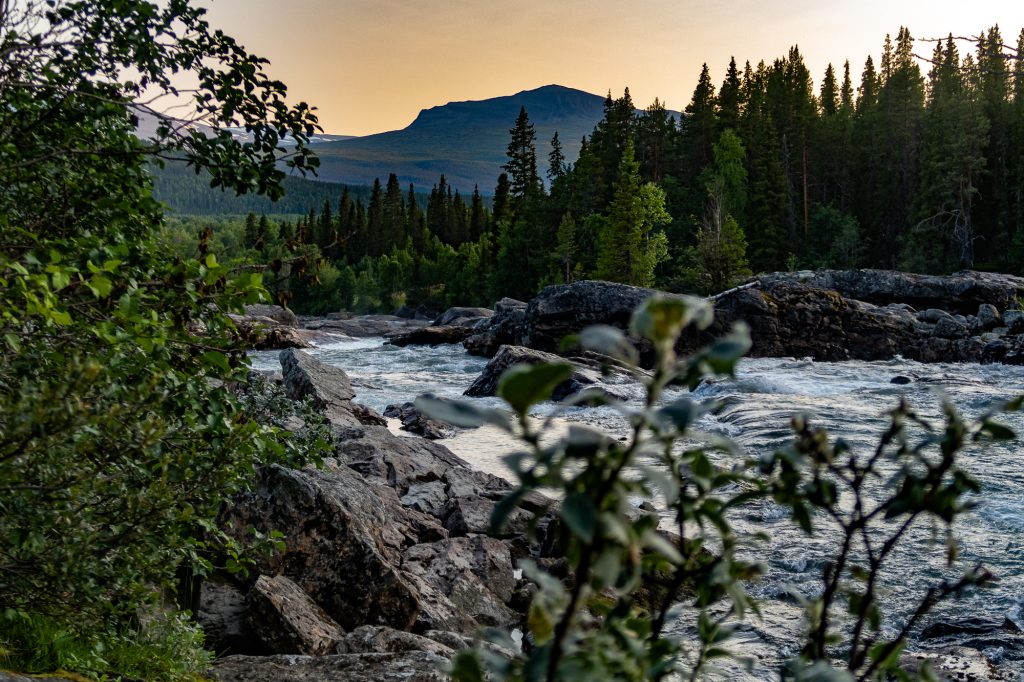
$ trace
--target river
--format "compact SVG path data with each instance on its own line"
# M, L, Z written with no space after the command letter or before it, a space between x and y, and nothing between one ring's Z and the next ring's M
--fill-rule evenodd
M921 415L937 420L943 394L968 416L979 414L990 404L1024 392L1024 366L925 364L907 361L826 363L784 358L742 360L736 378L704 384L694 392L694 398L723 401L725 409L698 424L702 431L727 435L740 444L747 455L754 456L783 446L791 439L788 423L793 414L803 412L862 451L872 448L887 422L885 414L903 395ZM981 618L1024 629L1024 452L1019 441L1010 441L972 448L964 454L964 467L983 485L975 507L954 526L961 554L954 568L960 570L981 562L998 577L995 585L939 607L927 621L960 622L967 618ZM765 576L748 590L763 603L763 620L753 620L740 635L739 649L755 661L752 672L725 675L734 679L767 679L781 658L795 653L800 630L800 612L794 594L816 595L825 558L837 547L838 534L823 523L814 538L807 538L778 506L768 502L751 505L733 519L738 534L766 533L771 540L746 551L768 567ZM341 367L350 375L358 401L382 412L387 405L406 401L426 392L456 398L483 369L487 360L466 354L460 346L388 346L378 337L334 344L309 351L323 362ZM921 526L890 566L881 590L886 618L882 633L898 630L902 615L930 583L954 574L946 566L942 530ZM913 640L908 650L921 652L954 644L980 648L1008 679L1023 679L1024 653L1020 635L959 633L940 640ZM501 457L513 444L494 430L466 430L443 443L478 468L507 476ZM624 422L608 409L573 408L563 420L592 425L619 436L626 433ZM253 353L253 364L256 369L279 369L275 352ZM609 388L638 402L642 393L636 385L620 384ZM1013 413L1001 421L1024 434L1024 416ZM910 378L911 382L900 386L891 382L896 375ZM497 398L475 399L497 407ZM545 404L536 413L547 414L554 407Z

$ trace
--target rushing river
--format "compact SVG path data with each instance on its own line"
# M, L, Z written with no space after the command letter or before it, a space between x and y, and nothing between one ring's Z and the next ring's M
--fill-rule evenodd
M707 383L696 390L694 398L724 401L725 409L698 424L703 431L729 435L752 457L780 447L790 441L789 419L797 412L812 413L814 421L863 451L872 450L887 421L885 413L904 395L919 414L938 421L943 394L967 416L980 414L988 405L1024 392L1024 368L995 365L926 365L908 361L827 363L788 359L755 359L742 361L736 380ZM1024 628L1024 445L1016 441L971 449L964 455L964 467L983 485L975 507L955 527L961 556L954 568L961 570L980 562L999 578L993 586L943 605L926 622L983 618ZM748 588L764 605L763 621L753 621L741 634L741 650L758 660L747 679L767 679L779 658L794 654L801 625L796 593L808 596L818 593L823 562L838 546L838 534L822 523L814 538L807 538L778 506L768 502L750 506L733 519L739 534L765 532L772 540L746 551L767 565L766 577ZM487 364L484 359L467 355L460 346L397 348L372 337L311 350L321 361L341 367L351 376L358 401L380 411L426 392L457 398ZM906 548L894 558L881 589L888 618L882 632L894 633L902 623L900 617L931 583L954 575L946 566L942 531L923 525L908 538ZM940 640L913 641L911 651L965 644L982 650L1007 679L1024 679L1024 653L1019 635L964 633ZM512 444L493 430L462 431L444 444L475 466L499 474L506 474L500 459ZM564 419L625 435L625 424L607 409L574 408ZM254 366L259 369L279 369L275 353L254 353ZM634 385L621 384L608 388L637 402L641 391ZM1024 435L1024 415L1003 416L1002 421ZM898 375L912 380L903 386L890 382ZM538 413L550 412L551 406L540 406ZM477 399L496 406L497 399Z

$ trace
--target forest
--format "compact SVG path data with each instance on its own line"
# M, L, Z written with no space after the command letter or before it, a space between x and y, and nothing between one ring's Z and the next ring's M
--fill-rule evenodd
M755 272L823 267L876 267L942 274L966 268L1024 272L1024 67L1024 30L1013 48L995 26L972 39L915 40L907 27L885 38L879 63L869 56L856 77L848 60L838 70L830 64L817 88L797 46L771 63L730 62L724 81L716 88L707 64L679 121L657 100L638 114L629 92L606 99L604 116L587 139L575 164L565 158L556 133L549 159L538 159L528 111L522 110L510 131L507 162L492 194L464 196L440 179L427 196L391 177L370 189L348 188L309 207L300 219L272 220L252 215L245 221L223 221L214 238L231 258L272 265L276 296L303 313L340 309L389 310L405 304L488 304L503 296L527 299L546 284L598 278L677 291L714 293ZM182 250L196 247L196 235L210 220L180 218L169 230ZM924 59L916 53L922 45L934 48Z

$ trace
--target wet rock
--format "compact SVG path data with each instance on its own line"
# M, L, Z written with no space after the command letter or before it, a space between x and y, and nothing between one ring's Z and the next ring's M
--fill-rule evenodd
M260 655L268 653L250 628L246 618L247 607L245 595L233 585L216 579L203 580L201 587L200 606L196 619L204 633L204 642L207 648L222 654L237 654Z
M549 353L520 346L506 346L501 347L487 365L481 374L463 394L467 396L475 397L494 396L502 374L510 368L519 364L533 364L557 362L566 362L563 358ZM552 396L553 400L560 400L575 394L599 381L600 375L593 370L578 368L571 377L556 388Z
M391 315L361 315L345 319L319 318L306 321L303 326L307 329L330 331L339 333L358 338L381 336L396 335L429 325L429 321L417 319L408 319Z
M905 376L900 375L893 377L890 381L891 384L902 385L910 384L912 381L912 379Z
M332 620L293 582L286 577L261 575L247 595L248 609L248 621L251 629L263 643L270 652L277 654L323 655L333 653L343 634L341 628Z
M437 522L402 506L391 488L373 484L345 466L327 471L308 470L298 471L274 465L259 470L253 490L238 496L225 512L221 525L240 538L248 538L251 527L268 534L271 530L284 530L286 551L258 559L255 574L284 575L290 578L336 622L348 630L364 624L381 624L403 629L410 628L419 613L419 593L398 570L403 550L421 540L416 526Z
M360 424L366 425L387 426L388 423L386 418L371 408L357 403L352 403L351 407L353 416L358 420Z
M436 346L437 345L462 343L465 339L474 333L473 327L453 325L451 326L430 326L406 331L394 336L389 336L388 343L395 346L424 345Z
M447 657L424 651L407 651L409 652L348 654L315 657L309 656L287 656L283 655L264 657L231 656L215 661L210 672L211 677L222 682L332 682L344 680L392 680L406 682L442 682L449 678L440 671L448 661Z
M443 439L451 436L454 432L454 428L447 424L424 416L415 406L413 402L407 402L401 405L388 405L384 412L384 416L399 419L402 424L402 429L432 440Z
M1002 317L996 307L991 304L986 303L979 306L976 316L975 326L977 331L987 331L996 328L1002 324Z

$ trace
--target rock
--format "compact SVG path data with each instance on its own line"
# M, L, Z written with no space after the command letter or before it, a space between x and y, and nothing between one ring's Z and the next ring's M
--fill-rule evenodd
M364 425L387 426L388 423L386 418L371 408L357 403L351 403L352 413L360 423Z
M299 326L298 320L294 312L280 306L264 304L249 304L244 307L246 316L268 318L280 325L296 328Z
M433 320L436 316L436 312L422 304L414 308L407 306L402 306L394 312L394 316L405 319L428 321Z
M527 303L509 298L504 298L496 303L493 316L484 321L482 328L474 330L474 333L463 341L463 345L470 354L486 357L492 357L501 345L522 345L526 316Z
M247 606L245 595L234 586L216 579L203 580L201 587L200 606L196 619L204 633L204 643L208 648L221 654L237 654L260 655L267 653L260 641L251 630L246 619Z
M946 620L937 620L924 627L920 634L920 639L925 640L948 637L952 635L975 634L981 634L997 632L1020 632L1020 628L1011 620L1003 616L998 617L980 616L969 616L952 621Z
M966 338L970 333L969 327L953 317L947 316L937 321L933 331L933 335L940 338L953 339Z
M324 364L304 352L287 349L280 353L285 391L289 398L296 400L310 398L317 410L321 411L330 422L341 425L355 425L361 423L354 413L351 401L355 396L347 375L342 369Z
M996 328L1002 324L1002 317L996 307L991 304L986 303L979 306L976 316L975 326L978 331L987 331Z
M437 345L462 343L468 337L474 333L473 327L453 325L451 326L433 326L423 327L403 332L397 335L388 337L388 343L395 346L424 345L436 346Z
M432 519L402 506L391 488L373 484L345 466L328 471L310 470L297 471L274 465L259 470L252 490L238 496L223 514L222 526L239 538L248 538L252 527L263 533L281 529L285 534L286 551L257 559L256 574L284 575L290 578L336 622L349 630L364 624L380 624L408 630L418 617L420 595L398 569L404 549L421 541L416 526Z
M428 325L427 320L415 319L407 319L391 315L362 315L344 319L322 318L306 321L304 326L308 329L332 331L358 338L395 335Z
M235 333L240 342L253 349L258 350L289 348L307 348L312 347L310 341L306 339L302 331L290 326L285 326L270 318L243 316L228 314L235 325Z
M527 534L533 515L521 508L516 508L507 518L502 528L492 532L490 524L491 516L497 502L476 495L451 499L446 506L444 526L452 536L461 536L471 534L489 534L503 539Z
M558 352L563 338L593 324L606 324L626 330L635 309L656 291L623 284L595 280L575 282L567 285L553 285L544 288L527 306L520 345L543 351Z
M567 362L563 358L549 353L520 346L501 346L481 374L463 394L467 396L475 397L494 396L501 375L511 367L520 364L535 364L547 362ZM601 376L593 370L579 368L572 373L569 379L557 386L552 396L553 400L561 400L577 393L587 387L597 383Z
M427 439L402 437L397 436L384 427L362 426L358 428L341 429L338 433L337 453L339 460L366 477L394 488L400 496L405 495L413 483L440 480L446 472L453 467L469 469L469 464L457 456L441 444Z
M247 595L248 607L248 621L251 629L273 654L289 654L322 655L333 653L343 634L341 628L332 620L293 582L284 576L271 576L261 575Z
M486 308L478 307L451 307L431 322L431 326L466 326L470 327L476 324L479 320L494 317L494 311Z
M446 598L435 618L422 624L430 629L451 629L442 625L447 622L456 622L467 616L480 625L499 627L508 627L518 624L522 617L505 604L511 597L515 582L510 552L507 546L499 540L482 536L447 539L436 543L416 545L404 552L403 569L436 589Z
M390 405L385 409L384 416L399 419L402 424L402 429L422 436L434 440L450 437L454 432L454 428L447 424L424 416L415 406L412 402L407 402L401 405Z
M453 657L457 649L447 645L437 639L380 626L362 626L344 636L343 640L338 644L337 653L395 653L415 651L427 652L445 658ZM442 638L447 634L449 641L461 641L459 634L437 631ZM466 647L459 645L458 650Z
M900 375L893 377L890 381L891 384L902 385L910 384L912 381L912 379L905 376Z
M940 319L948 319L952 317L948 312L940 309L932 308L922 311L917 314L917 318L922 321L932 324L936 324Z
M1008 329L1008 333L1015 334L1024 333L1024 311L1016 310L1006 310L1003 315L1003 322Z
M948 276L925 275L896 271L864 269L860 270L820 270L815 272L775 273L758 276L765 287L781 281L836 291L844 297L879 305L903 302L919 309L936 308L965 313L974 313L981 304L991 304L1002 310L1008 307L1017 296L1024 295L1024 278L1011 275L970 271L961 271Z
M220 682L338 682L346 680L420 682L443 682L449 678L441 672L449 660L445 657L426 651L410 651L394 653L379 653L345 654L315 657L282 655L265 657L231 656L215 661L209 675Z
M407 493L399 500L403 505L443 520L443 512L448 498L444 483L440 481L432 481L425 483L416 483L410 486Z

